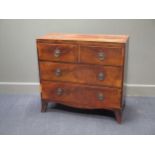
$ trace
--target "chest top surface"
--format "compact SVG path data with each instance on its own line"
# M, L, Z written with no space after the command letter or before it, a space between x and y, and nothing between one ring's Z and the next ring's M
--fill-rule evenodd
M78 41L82 42L80 41L93 42L99 42L116 43L126 43L128 39L128 36L126 35L112 35L96 34L70 34L56 33L53 33L49 34L42 36L38 38L37 37L37 41L48 40L49 42L49 40L53 41L57 40L62 41Z

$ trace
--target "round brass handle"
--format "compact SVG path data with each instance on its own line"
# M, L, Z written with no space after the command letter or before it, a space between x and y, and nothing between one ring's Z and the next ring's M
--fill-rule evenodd
M97 95L99 101L103 101L104 99L104 95L102 93L98 93L98 97Z
M103 60L105 59L105 53L102 51L101 50L98 54L98 59L102 61Z
M56 94L59 96L63 94L63 89L61 88L57 88L56 90Z
M100 80L104 80L105 76L103 72L100 72L98 75L98 79Z
M60 57L61 52L60 49L56 48L54 51L54 57L56 58Z
M55 75L57 76L61 76L62 72L60 68L57 68L55 71Z

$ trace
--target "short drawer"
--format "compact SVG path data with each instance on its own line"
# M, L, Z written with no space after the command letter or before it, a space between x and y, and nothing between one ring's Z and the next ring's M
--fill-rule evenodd
M42 87L42 99L47 100L49 100L60 103L63 103L70 106L82 108L87 108L91 109L91 108L95 109L108 107L106 108L120 108L121 106L121 90L116 88L101 87L97 87L84 85L75 84L59 82L43 82L41 83Z
M62 44L52 44L42 43L38 43L37 46L39 58L41 60L53 61L68 62L76 62L78 59L78 46L74 45Z
M121 88L122 78L122 68L120 67L105 66L97 65L76 64L59 63L51 62L40 62L40 72L41 80L56 81L72 82L77 83L85 84L98 85L115 87Z
M83 63L96 64L107 65L122 66L123 64L123 55L124 53L122 48L114 47L116 48L112 47L96 46L80 46L80 62Z

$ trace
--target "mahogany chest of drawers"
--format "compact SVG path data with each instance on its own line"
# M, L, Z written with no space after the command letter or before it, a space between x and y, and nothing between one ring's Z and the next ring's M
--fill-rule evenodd
M39 70L41 90L41 98L42 102L41 111L45 112L47 108L48 102L52 101L53 102L59 103L78 108L97 109L105 109L112 110L118 123L121 123L123 106L124 104L123 98L124 94L125 64L126 52L126 47L128 36L122 35L97 35L63 34L58 34L54 33L54 34L45 35L37 39L37 46L38 56Z

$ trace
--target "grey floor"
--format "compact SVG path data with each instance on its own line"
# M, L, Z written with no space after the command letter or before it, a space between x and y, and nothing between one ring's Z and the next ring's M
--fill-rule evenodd
M101 111L92 111L78 110L66 107L59 105L50 105L46 113L40 113L40 97L37 95L4 95L0 94L0 135L12 134L18 135L37 134L41 135L48 134L80 134L84 135L93 134L109 134L107 135L116 134L155 134L155 98L151 97L127 97L126 102L126 106L123 115L123 123L120 125L116 123L113 117L112 113Z

